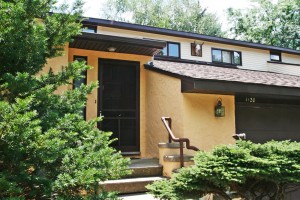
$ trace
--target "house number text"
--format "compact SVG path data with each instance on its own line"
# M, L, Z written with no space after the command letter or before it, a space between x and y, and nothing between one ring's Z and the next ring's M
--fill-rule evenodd
M253 97L246 97L245 100L247 103L255 103L256 99Z

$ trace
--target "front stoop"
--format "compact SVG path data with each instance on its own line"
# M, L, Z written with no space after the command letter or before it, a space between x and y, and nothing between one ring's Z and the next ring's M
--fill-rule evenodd
M106 191L116 191L122 194L129 193L135 193L142 192L146 192L147 190L145 187L145 186L154 182L155 181L162 180L165 178L161 177L141 177L137 178L132 178L116 180L110 180L102 182L98 185L100 185L100 189L102 188Z
M158 144L159 150L159 162L162 166L163 164L163 176L167 177L171 177L171 176L175 169L176 170L180 168L180 157L179 153L180 151L180 147L179 143L160 143ZM193 156L188 155L184 155L184 166L186 167L194 164L193 160Z
M154 159L132 159L131 161L131 165L130 163L129 168L133 170L132 174L127 176L126 178L146 177L161 176L162 176L163 166L158 163L158 159L152 158Z
M176 154L177 155L165 155L163 159L164 160L163 175L167 177L171 177L172 173L174 173L174 171L180 168L180 155ZM187 155L183 155L184 161L184 167L186 167L190 166L194 164L193 157L194 156Z
M164 179L164 177L162 177L162 167L163 166L158 163L158 159L132 159L129 168L133 170L133 174L129 175L123 179L115 180L109 180L99 183L100 190L111 191L116 191L121 194L133 193L142 192L146 192L147 190L145 186L152 183L152 182Z

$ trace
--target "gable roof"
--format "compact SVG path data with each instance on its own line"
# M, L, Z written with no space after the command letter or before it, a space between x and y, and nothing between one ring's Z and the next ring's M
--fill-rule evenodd
M154 60L152 65L147 65L147 69L152 69L157 71L170 73L170 75L181 77L185 77L194 79L209 80L213 80L229 82L247 83L283 87L300 88L300 77L298 76L290 75L268 72L249 70L233 68L227 68L215 66L208 65L187 63L156 60Z
M196 40L200 40L219 43L233 45L246 47L260 49L268 50L279 51L292 54L300 55L300 50L296 50L287 48L278 47L267 45L262 44L243 41L237 40L218 37L200 34L188 32L172 30L163 28L159 28L151 26L142 25L123 22L121 22L110 20L101 19L93 18L89 18L85 20L84 19L82 23L88 25L93 25L109 27L121 29L151 33L165 35L178 37L183 38L187 38Z

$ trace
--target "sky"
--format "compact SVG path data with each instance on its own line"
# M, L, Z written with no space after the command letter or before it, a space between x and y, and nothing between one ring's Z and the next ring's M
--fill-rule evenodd
M252 6L254 4L249 0L200 0L200 3L205 7L206 7L209 12L216 13L222 23L222 29L226 30L227 26L226 10L230 7L235 8L244 9ZM85 1L84 12L85 10L84 16L87 17L101 18L101 12L103 5L107 0L83 0ZM58 0L59 3L64 2L66 1L64 0ZM72 0L67 0L68 3L74 1Z

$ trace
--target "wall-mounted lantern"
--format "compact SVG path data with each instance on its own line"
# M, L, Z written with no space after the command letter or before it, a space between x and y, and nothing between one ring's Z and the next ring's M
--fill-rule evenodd
M224 117L225 115L225 108L226 107L222 106L222 100L223 99L219 98L217 100L217 105L215 107L215 117Z

